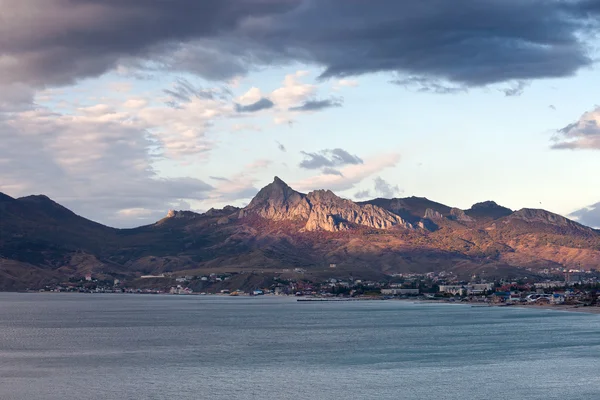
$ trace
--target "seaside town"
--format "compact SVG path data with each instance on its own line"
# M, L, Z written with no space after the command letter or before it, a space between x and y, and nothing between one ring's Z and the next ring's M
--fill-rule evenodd
M247 272L181 276L168 274L144 275L133 281L103 280L88 274L80 279L73 278L63 284L34 290L42 292L117 293L142 294L248 296L296 296L301 301L329 301L410 299L426 301L463 302L505 306L517 304L546 305L570 305L574 307L596 307L600 305L600 274L597 270L563 269L549 269L537 271L538 279L531 282L527 279L486 281L485 277L473 275L469 281L461 280L451 272L419 274L395 274L379 281L356 279L351 276L328 278L319 282L306 278L307 270L296 268L292 270L284 270L277 274L255 271ZM234 288L236 282L240 283L241 288Z

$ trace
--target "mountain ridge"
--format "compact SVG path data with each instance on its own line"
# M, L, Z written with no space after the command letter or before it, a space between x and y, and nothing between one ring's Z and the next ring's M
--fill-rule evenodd
M595 268L600 262L600 232L549 211L525 208L514 211L490 201L475 204L465 211L421 197L383 199L355 202L338 196L330 190L317 190L304 194L293 189L277 176L272 182L261 190L244 209L230 206L201 213L170 210L164 218L153 224L131 229L115 229L85 219L43 195L15 199L0 192L0 281L10 273L10 283L0 284L0 288L23 288L39 282L31 271L44 271L44 279L63 279L91 272L102 276L132 279L142 274L203 270L277 270L294 267L323 272L331 262L356 276L367 273L386 274L413 271L427 272L450 270L466 274L485 268L508 273L531 271L550 265L554 266ZM3 265L10 262L10 270L3 274ZM22 266L22 275L18 274L17 264Z

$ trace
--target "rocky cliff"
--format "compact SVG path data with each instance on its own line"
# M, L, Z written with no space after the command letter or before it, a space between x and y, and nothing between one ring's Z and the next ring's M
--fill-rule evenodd
M240 219L253 214L266 219L277 221L288 220L301 221L305 223L303 231L325 231L336 232L350 229L354 226L363 226L378 229L389 229L396 227L407 229L414 229L413 225L403 219L399 216L379 207L369 204L361 205L339 197L329 190L318 190L305 194L295 191L276 176L273 182L261 190L248 206L240 211L239 215Z

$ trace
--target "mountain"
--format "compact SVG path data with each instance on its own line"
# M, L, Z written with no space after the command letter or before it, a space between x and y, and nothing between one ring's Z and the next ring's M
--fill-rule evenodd
M101 278L133 279L142 274L156 274L173 272L200 273L231 271L279 271L302 267L315 277L349 274L377 279L391 273L410 272L450 271L465 276L483 272L488 276L531 276L536 270L551 267L573 267L594 268L600 263L600 235L597 231L546 210L525 209L514 211L490 201L476 204L466 211L420 197L385 199L380 198L358 203L340 197L328 190L318 190L305 194L294 190L282 180L277 177L265 187L242 209L230 206L201 213L172 210L154 224L133 229L115 229L87 220L44 196L30 196L16 199L0 193L0 291L40 286L43 282L56 282L90 273ZM333 272L327 267L332 263L338 266Z
M465 214L470 217L475 219L484 220L493 220L511 215L512 214L512 210L506 207L500 206L493 201L484 201L486 202L477 203L473 205L469 210L465 210Z
M266 219L277 221L288 220L305 222L303 231L316 231L320 230L334 232L349 230L353 226L361 226L380 229L388 229L396 226L409 229L413 228L411 224L405 221L400 217L380 207L369 204L362 205L339 197L329 190L319 190L304 194L295 191L286 184L276 176L273 182L261 190L246 208L240 212L240 219L253 214Z

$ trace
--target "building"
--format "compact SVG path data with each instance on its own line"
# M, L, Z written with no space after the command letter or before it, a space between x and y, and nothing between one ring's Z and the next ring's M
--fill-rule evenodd
M439 285L439 292L443 293L447 293L455 295L474 295L483 294L487 291L491 291L494 285L491 283L487 283L483 284L475 284L453 285Z
M548 281L544 282L539 282L535 283L535 287L538 288L552 288L561 287L565 286L565 283L560 281Z
M381 289L381 294L384 295L417 295L420 293L419 289L401 288L392 288L388 289Z

